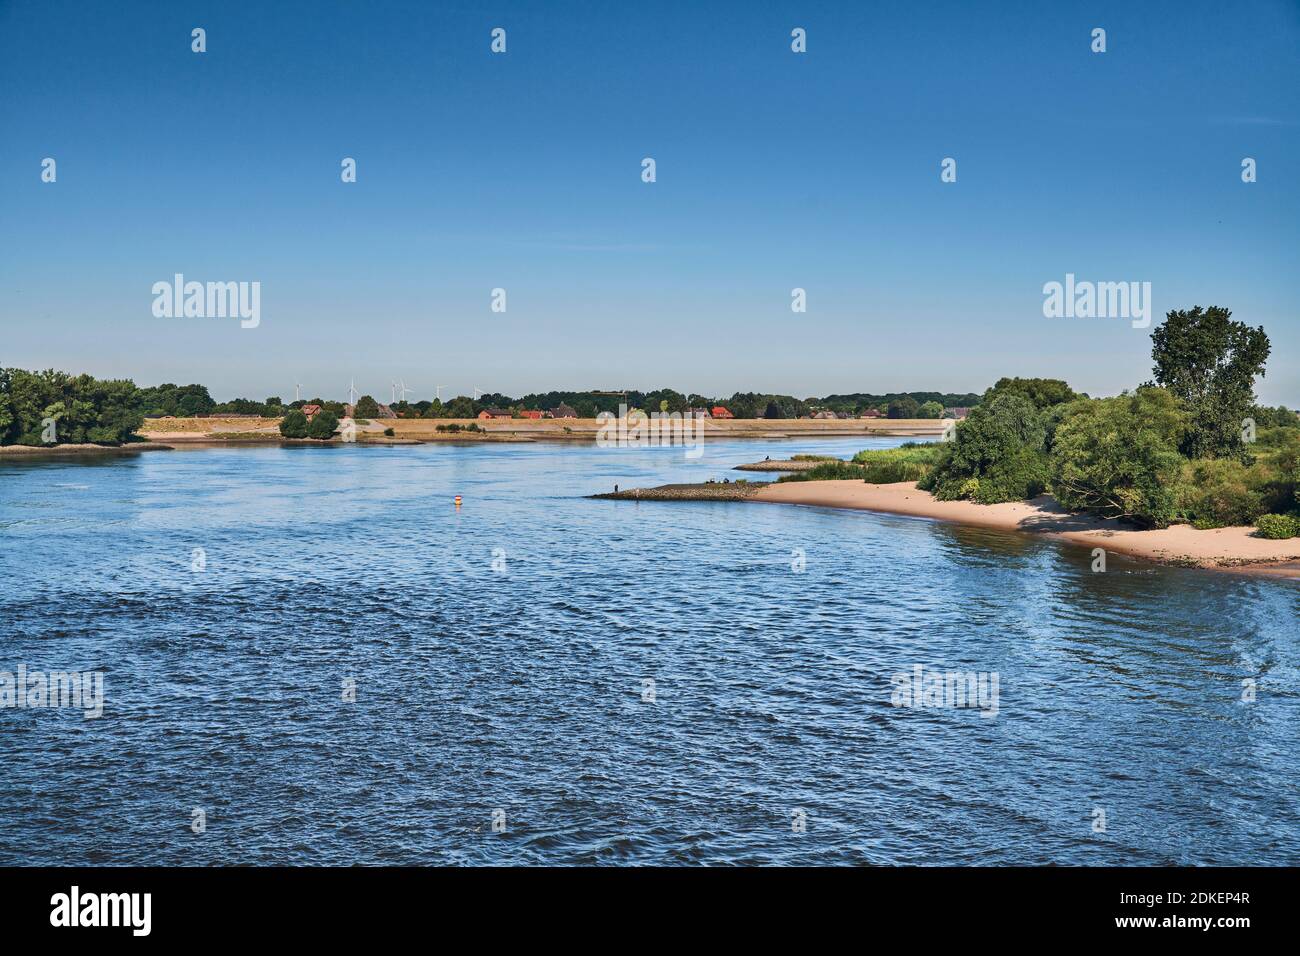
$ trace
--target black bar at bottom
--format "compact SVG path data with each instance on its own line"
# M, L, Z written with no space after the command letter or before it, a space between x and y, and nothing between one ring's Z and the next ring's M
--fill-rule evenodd
M684 919L702 929L763 933L782 925L816 933L850 926L859 934L893 929L927 939L964 938L973 941L1051 933L1070 940L1095 937L1185 940L1194 934L1230 942L1257 931L1285 932L1295 873L1289 869L1017 869L589 869L227 868L215 869L109 868L12 868L0 870L0 920L7 944L27 938L77 937L77 942L237 942L242 940L341 943L455 928L499 941L502 935L579 937L608 929L674 945L684 942Z

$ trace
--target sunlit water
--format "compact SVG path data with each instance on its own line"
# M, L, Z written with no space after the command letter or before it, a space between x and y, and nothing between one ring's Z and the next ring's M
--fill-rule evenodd
M612 450L554 444L189 450L109 459L0 463L0 670L103 670L107 701L98 721L70 709L0 709L0 863L119 864L585 863L1282 864L1300 859L1297 585L1131 562L1112 555L1107 573L1092 573L1089 552L1047 541L898 517L751 503L639 503L582 498L610 488L738 476L731 464L795 452L854 452L862 438L813 441L712 443L698 462L676 449ZM998 710L892 707L891 677L917 666L998 674ZM192 832L195 809L204 811L207 832ZM342 700L346 679L355 679L356 703Z

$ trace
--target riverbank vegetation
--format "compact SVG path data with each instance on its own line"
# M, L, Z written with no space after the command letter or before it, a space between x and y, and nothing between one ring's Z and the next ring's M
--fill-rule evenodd
M135 385L127 380L101 380L85 374L75 375L53 370L34 372L11 368L0 370L0 445L106 444L115 445L132 440L143 421Z
M1049 490L1065 508L1158 529L1183 521L1202 529L1253 524L1268 514L1292 517L1300 513L1296 492L1300 469L1300 421L1292 411L1256 407L1253 381L1263 374L1270 344L1263 330L1232 321L1226 308L1195 309L1169 312L1164 324L1153 332L1153 380L1114 398L1094 399L1075 394L1064 381L1044 379L1002 379L989 390L948 442L941 443L938 460L917 484L941 500L966 499L986 504L1029 499ZM1264 522L1275 534L1289 526L1285 521Z

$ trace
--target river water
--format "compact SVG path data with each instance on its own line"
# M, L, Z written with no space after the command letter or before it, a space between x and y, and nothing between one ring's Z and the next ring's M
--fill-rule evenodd
M588 445L528 444L193 449L106 458L0 463L0 672L102 672L103 716L87 719L78 708L0 708L0 864L685 863L748 864L1293 864L1300 860L1300 587L1288 582L1140 564L1111 554L1106 573L1093 573L1088 551L1039 539L892 516L751 503L595 501L582 496L613 488L738 476L732 464L798 452L853 453L864 439L711 442L697 461L674 449L601 449ZM899 698L919 669L969 674L984 696Z

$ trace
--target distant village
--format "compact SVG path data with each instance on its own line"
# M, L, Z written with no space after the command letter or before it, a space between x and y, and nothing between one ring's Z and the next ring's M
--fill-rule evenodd
M592 419L603 413L618 414L620 409L645 413L664 412L714 420L745 419L961 419L981 400L978 394L927 392L876 394L858 393L801 399L782 394L737 393L728 398L713 398L666 389L644 392L636 390L538 393L519 398L476 390L473 397L462 395L447 399L407 397L412 389L394 384L392 399L386 404L367 394L358 396L352 387L347 402L315 397L284 401L276 395L261 401L241 397L217 403L203 384L149 386L139 390L141 410L146 417L282 417L291 409L299 409L310 419L325 410L339 418L493 420Z

